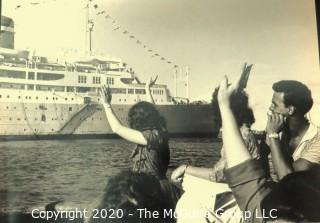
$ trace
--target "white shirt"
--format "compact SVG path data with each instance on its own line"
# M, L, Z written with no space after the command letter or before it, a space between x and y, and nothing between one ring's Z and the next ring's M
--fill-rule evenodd
M295 161L301 158L302 158L311 162L315 163L320 164L320 132L319 127L316 126L310 123L310 125L307 131L303 137L301 141L295 150L292 156L293 160Z

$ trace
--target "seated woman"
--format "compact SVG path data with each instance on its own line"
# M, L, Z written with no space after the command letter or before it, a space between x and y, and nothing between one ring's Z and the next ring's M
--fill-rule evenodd
M242 90L231 97L230 101L231 107L232 112L235 117L239 130L247 148L252 156L256 159L262 161L266 169L268 169L268 163L266 150L262 150L255 135L251 130L251 127L255 120L252 109L249 106L247 93L243 90ZM223 172L226 166L225 156L224 152L225 150L223 145L220 153L221 157L217 163L215 164L213 168L208 168L196 167L184 164L175 169L172 174L171 178L174 182L178 182L183 178L184 174L188 174L197 177L215 182L225 182L225 178ZM216 118L216 122L221 128L221 116L218 102L217 97L219 88L216 88L213 94L212 101L213 112L214 112Z
M114 113L111 104L112 97L110 88L105 86L100 90L103 106L110 126L113 131L114 132L123 138L129 141L137 144L131 155L133 162L133 171L138 172L143 172L151 174L160 179L166 178L166 172L169 164L170 156L168 141L168 134L165 122L153 104L154 102L150 92L150 88L156 81L151 79L146 84L146 92L149 102L144 102L146 101L139 102L131 107L128 115L129 127L124 126L118 119Z

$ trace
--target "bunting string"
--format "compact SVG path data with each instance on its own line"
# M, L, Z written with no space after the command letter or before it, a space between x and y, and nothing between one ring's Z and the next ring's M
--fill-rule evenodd
M121 26L116 19L109 14L107 14L106 10L101 10L98 4L93 2L95 1L93 0L88 0L88 2L85 8L89 7L89 3L92 3L93 3L93 6L94 13L93 14L97 17L104 17L104 18L106 22L110 22L112 27L111 26L112 31L122 33L123 35L128 37L134 43L138 45L149 54L151 58L157 59L157 58L162 62L166 63L168 65L172 66L176 69L181 66L168 59L164 56L155 51L152 47L150 47L139 38L131 32ZM27 6L37 6L44 3L50 2L54 2L57 0L45 0L41 1L34 1L20 4L15 6L16 11L17 10Z

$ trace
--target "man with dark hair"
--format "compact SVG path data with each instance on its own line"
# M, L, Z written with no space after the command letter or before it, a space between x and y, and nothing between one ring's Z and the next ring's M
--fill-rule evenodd
M267 137L267 142L270 148L272 157L272 162L278 178L280 179L292 172L297 171L307 170L320 165L320 132L319 128L310 123L305 117L306 113L310 110L313 104L311 93L307 86L306 86L300 82L292 80L285 80L275 83L272 87L274 91L272 102L268 116L268 121L266 129Z
M225 77L220 85L220 89L218 95L219 104L221 111L223 131L222 135L225 146L226 159L228 168L225 171L227 181L235 197L238 204L243 212L243 217L246 222L264 222L276 220L278 222L320 222L320 216L319 208L320 204L320 166L316 162L316 157L312 156L314 150L319 149L319 136L316 135L313 139L303 141L303 140L298 141L308 145L302 148L301 154L294 162L290 170L278 183L270 181L260 162L252 158L243 141L230 105L230 98L238 89L239 81L232 85L228 85L228 81ZM310 125L304 117L300 107L291 102L285 105L284 100L286 93L275 91L272 106L268 124L270 129L277 124L282 124L285 118L288 125L290 136L288 143L292 137L297 137L296 135L300 130L294 131L294 126L299 127L304 127L304 131L301 135L301 138L305 136L309 130ZM278 155L283 157L284 150L280 150L280 142L275 133L274 136L269 135L270 143L273 150L279 149L279 151L272 151L272 156ZM301 96L310 102L311 97ZM291 163L287 163L290 169ZM309 109L304 108L304 112ZM312 152L308 151L312 147Z

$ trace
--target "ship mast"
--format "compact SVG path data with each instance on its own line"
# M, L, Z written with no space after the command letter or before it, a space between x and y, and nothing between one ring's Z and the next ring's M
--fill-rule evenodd
M188 65L185 69L185 75L186 73L185 81L186 93L186 97L189 101L189 68Z
M89 0L86 7L87 12L86 13L86 31L88 39L88 41L86 37L86 40L88 48L89 56L93 55L92 54L92 34L94 26L94 23L90 16L90 12L92 0Z

